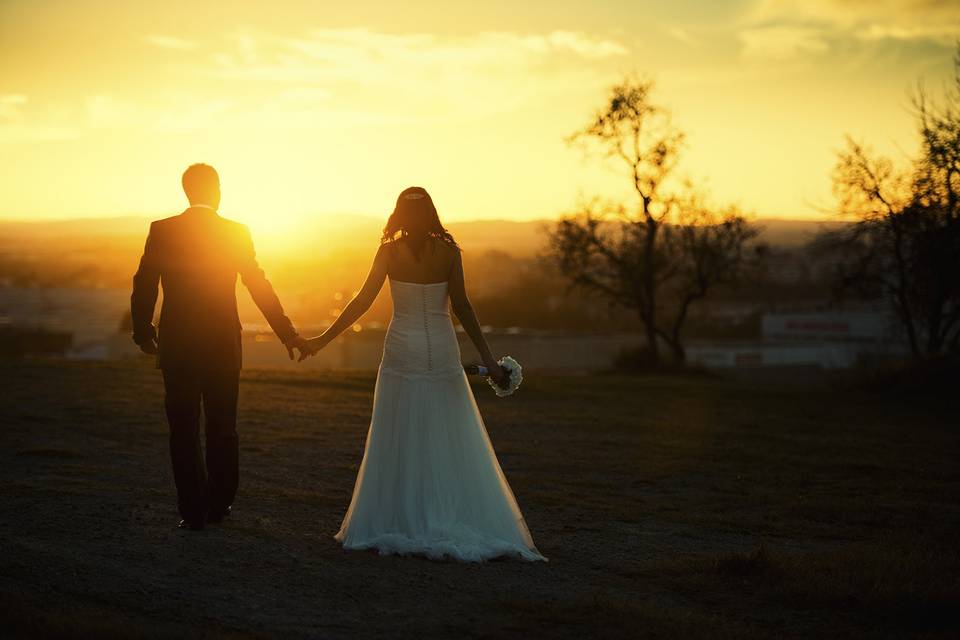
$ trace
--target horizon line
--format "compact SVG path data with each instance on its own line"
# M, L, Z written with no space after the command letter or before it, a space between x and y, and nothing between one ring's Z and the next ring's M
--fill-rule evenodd
M86 222L117 220L157 220L180 214L167 212L157 214L139 213L92 215L78 215L70 217L49 217L34 218L16 217L0 214L0 224L46 224ZM565 215L559 214L554 216L545 216L526 218L516 220L502 217L457 219L443 222L447 224L492 223L516 223L514 224L555 221ZM843 222L839 215L832 217L828 215L821 217L792 217L781 215L747 215L747 219L751 221L792 222ZM308 214L302 218L319 217L347 217L375 220L385 220L390 214L380 215L365 213L328 212L322 213ZM226 217L230 217L229 212Z

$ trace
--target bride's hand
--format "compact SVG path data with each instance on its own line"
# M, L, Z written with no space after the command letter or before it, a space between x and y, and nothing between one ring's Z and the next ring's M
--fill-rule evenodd
M290 360L294 360L296 355L296 351L300 352L301 360L305 349L306 349L307 340L298 335L283 344L287 350Z
M486 365L489 377L499 386L503 387L508 380L507 372L497 363L495 362Z
M306 340L304 347L301 351L298 362L301 362L307 358L312 356L319 352L326 344L322 335Z

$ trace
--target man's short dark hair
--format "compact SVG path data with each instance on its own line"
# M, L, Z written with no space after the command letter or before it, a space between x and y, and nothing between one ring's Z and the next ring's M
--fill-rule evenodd
M202 163L197 163L188 167L182 175L182 185L185 193L190 203L211 203L219 194L220 183L218 174L212 166Z

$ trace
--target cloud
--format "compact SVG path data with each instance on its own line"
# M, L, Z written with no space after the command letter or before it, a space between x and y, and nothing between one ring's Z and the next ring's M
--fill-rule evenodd
M302 87L294 87L281 91L277 100L291 104L314 104L327 101L332 97L331 92L317 87L304 86Z
M156 99L149 102L122 99L106 94L91 95L84 102L85 125L86 129L123 129L150 130L164 133L193 131L213 128L226 124L224 118L229 115L235 103L231 100L222 98L208 99L184 99L188 96L170 95L161 100Z
M81 134L78 130L68 127L58 127L36 126L21 124L0 124L0 144L27 143L72 140L79 138Z
M21 94L5 94L0 96L0 144L74 139L79 136L78 130L57 124L28 122L22 107L28 103L28 96Z
M87 97L84 105L87 122L90 126L100 128L117 128L137 123L139 119L137 110L130 105L124 103L109 95L101 94Z
M560 31L554 31L545 38L550 48L556 51L568 50L586 58L599 59L617 56L622 56L628 54L628 49L619 43L614 41L602 39L595 39L578 32Z
M907 27L891 25L872 24L856 30L856 36L860 39L866 41L876 41L889 40L902 41L929 40L947 44L955 42L960 31L960 26L946 25L927 25Z
M929 42L952 47L960 30L960 3L935 0L760 0L740 18L738 34L744 57L782 59L804 57L823 53L829 49L852 51L859 48L903 41Z
M11 122L0 122L0 144L28 143L73 140L81 137L81 131L74 127L46 124L35 124L17 121Z
M746 16L747 26L782 25L796 25L817 26L825 30L873 39L880 37L927 39L952 42L960 29L960 3L943 0L761 0Z
M231 123L231 116L235 116L236 103L232 100L222 98L196 101L187 108L165 108L150 114L150 125L154 130L165 133L170 132L188 132L202 130L208 130L220 127L229 127Z
M359 112L330 114L332 119L392 122L441 118L462 118L510 110L577 87L592 86L602 75L597 70L612 71L607 61L625 56L630 52L621 42L572 31L556 31L544 33L482 32L469 36L447 37L429 33L390 33L363 28L315 30L297 37L247 33L230 39L232 45L212 54L206 73L222 78L250 83L261 92L272 83L282 92L299 86L299 99L272 105L290 110L293 102L303 103L310 89L312 102L322 102L328 96L337 98L330 103L368 105Z
M4 95L0 95L0 119L13 119L18 118L21 114L21 106L27 103L27 96L20 94L8 94Z
M750 58L783 60L809 54L819 54L827 51L829 46L820 30L806 27L786 26L769 26L742 30L738 36L743 45L743 55Z
M197 48L197 44L175 36L162 35L158 34L145 35L143 39L146 43L156 47L173 50L186 51L192 50Z
M204 44L202 61L172 61L171 73L188 75L182 84L201 88L189 96L174 85L142 96L125 92L120 88L75 98L69 105L50 104L2 132L4 141L102 135L104 131L169 132L264 129L307 131L322 128L352 126L405 126L441 122L474 123L477 118L564 100L573 92L599 90L618 70L608 62L628 55L628 48L618 41L575 31L557 31L538 33L482 32L467 36L443 36L431 33L394 33L360 28L316 30L293 35L248 31L225 34ZM191 50L196 44L173 37L153 34L142 38L148 45L175 50ZM25 96L0 96L0 118L20 117Z
M315 30L303 37L244 36L241 46L231 51L217 52L213 58L220 74L226 77L286 81L313 81L362 77L380 79L440 76L526 69L570 57L588 62L626 55L629 49L614 40L595 38L579 32L557 31L545 34L521 34L510 32L485 32L468 37L446 38L431 34L394 34L359 28Z
M932 25L952 22L955 28L960 17L960 4L943 0L760 0L747 15L751 21L790 20L817 21L843 27L875 23L880 24L899 24L905 26Z
M693 36L685 29L678 27L671 27L667 29L667 34L674 39L686 45L691 46L698 44Z

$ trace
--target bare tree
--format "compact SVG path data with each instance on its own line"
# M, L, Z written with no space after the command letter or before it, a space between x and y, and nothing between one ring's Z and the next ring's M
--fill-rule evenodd
M846 147L839 155L834 174L834 188L840 213L856 220L850 228L824 235L820 245L834 249L843 256L838 275L843 287L888 298L903 329L912 352L916 358L935 358L946 352L960 350L960 181L960 49L958 45L954 83L940 102L931 102L921 87L914 100L921 150L906 168L898 169L890 159L875 154L862 144L848 138Z
M691 190L677 205L677 222L664 228L665 259L664 298L672 302L671 313L658 324L657 332L670 346L677 361L686 360L681 333L691 305L704 298L718 286L736 284L747 269L754 265L753 256L746 251L747 244L758 235L759 230L745 219L734 206L718 213L705 204L703 197Z
M625 168L637 200L633 206L593 200L575 214L561 219L551 231L550 256L573 285L602 294L612 303L637 312L645 334L651 359L654 364L660 361L659 340L665 341L677 359L683 361L682 328L691 305L704 297L716 284L734 281L741 267L744 243L756 233L735 210L715 215L690 189L670 190L668 186L685 136L671 124L669 113L651 101L652 82L627 79L611 88L607 102L588 125L568 139L598 148ZM668 293L676 308L661 308L661 293Z

